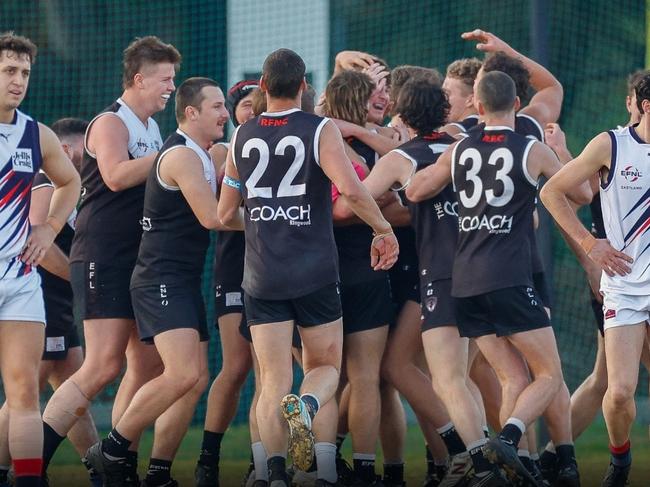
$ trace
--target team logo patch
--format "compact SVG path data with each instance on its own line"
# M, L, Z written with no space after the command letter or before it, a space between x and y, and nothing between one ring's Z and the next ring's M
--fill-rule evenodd
M65 339L64 335L59 337L46 337L46 352L60 352L65 351Z
M429 312L433 312L437 305L438 300L437 296L430 296L426 298L425 303L426 308Z
M23 172L32 173L34 172L33 167L32 153L31 149L27 148L17 148L15 153L12 156L12 167L14 172Z
M143 217L140 221L139 223L141 224L143 231L150 231L152 228L151 219L148 217Z
M241 293L239 292L227 292L225 295L226 306L243 306Z
M616 310L612 309L606 309L605 312L604 316L606 320L609 319L616 317Z
M629 165L620 171L620 175L627 181L631 183L636 181L642 177L642 173L635 166Z

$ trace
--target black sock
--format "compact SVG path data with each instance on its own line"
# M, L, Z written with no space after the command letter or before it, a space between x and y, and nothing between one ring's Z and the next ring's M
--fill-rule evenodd
M451 428L443 433L439 433L444 442L447 448L449 455L453 456L462 453L466 451L466 448L461 438L455 428L452 426Z
M449 470L447 465L446 464L442 465L434 465L432 474L436 476L437 479L441 481L446 475L448 471Z
M114 459L122 459L126 458L131 441L125 438L115 429L113 429L102 443L102 451L107 458Z
M21 476L19 477L15 477L14 484L15 487L41 487L41 477L31 476Z
M126 463L126 472L128 479L136 480L138 477L137 471L138 469L138 451L127 451L125 465Z
M288 487L289 482L286 470L286 458L279 456L268 457L267 462L269 481L268 479L269 484L273 481L279 480L280 481L284 481Z
M474 468L475 473L480 474L478 473L489 472L494 468L490 462L485 458L482 448L484 444L480 445L470 449L469 452Z
M224 433L211 432L206 430L203 433L203 437L200 456L199 459L199 463L206 465L216 464L218 466L219 461L221 444L224 434Z
M336 455L339 456L341 455L340 451L343 444L345 440L347 435L337 435L336 440L336 446L337 450Z
M65 438L65 436L61 436L52 429L47 423L43 422L44 439L43 446L43 471L47 471L46 470L52 458L58 447L63 441Z
M375 481L376 478L375 473L375 459L363 459L353 458L353 467L356 478L362 480L362 481L371 483Z
M427 475L431 475L435 474L435 462L432 454L430 449L428 445L425 445L425 453L427 468Z
M499 438L512 445L516 450L523 434L520 428L513 424L507 423L503 428L500 434L499 433Z
M570 444L564 444L562 445L556 445L557 463L559 469L577 465L575 455L575 450L574 445Z
M8 482L7 481L7 477L9 469L10 468L0 468L0 484Z
M160 486L165 484L171 480L171 467L172 463L171 461L151 458L149 464L146 477L146 483L150 486Z
M398 464L384 464L384 482L390 484L394 484L401 485L404 481L404 463Z
M555 468L557 461L557 457L556 453L550 451L545 449L540 456L539 461L541 469L546 470L551 470Z
M629 439L625 444L619 447L615 447L610 444L611 461L613 465L623 467L630 465L632 460L631 453L631 447Z

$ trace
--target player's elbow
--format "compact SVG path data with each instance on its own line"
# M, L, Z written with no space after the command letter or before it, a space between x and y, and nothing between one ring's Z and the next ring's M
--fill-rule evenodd
M554 181L551 179L541 188L540 193L540 198L546 208L550 210L560 194L555 186Z
M575 188L567 195L572 202L580 206L582 206L590 204L593 198L593 195L591 189L588 184L584 183Z
M129 187L124 181L124 180L114 175L109 175L111 176L104 177L104 182L107 187L113 192L118 192L123 191Z
M351 210L346 203L339 198L334 204L332 210L333 221L340 221L348 219L354 216L353 212Z
M225 227L229 227L233 225L237 216L238 208L236 207L230 208L219 205L217 209L216 216L216 220L215 225L211 228L216 228L221 226Z
M405 192L406 196L408 200L414 203L418 203L422 201L423 199L421 192L419 192L417 186L413 185L414 184L409 184L406 189Z

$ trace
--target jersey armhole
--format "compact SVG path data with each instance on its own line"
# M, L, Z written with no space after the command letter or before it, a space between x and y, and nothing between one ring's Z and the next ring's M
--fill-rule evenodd
M170 191L180 191L180 188L177 186L173 186L168 184L163 181L160 175L159 169L161 161L163 160L164 156L176 149L185 147L189 149L189 147L182 145L177 145L167 149L163 152L160 155L157 159L156 163L155 171L156 175L156 179L159 185L164 189Z
M107 115L112 115L116 117L123 123L125 123L120 116L116 112L109 111L103 112L95 116L90 122L88 126L84 135L84 149L87 154L94 159L96 159L96 154L91 152L88 147L88 138L91 128L96 121L101 117Z
M463 139L457 143L453 147L451 155L451 174L452 184L454 191L456 191L455 178L456 155L458 147Z
M539 181L534 179L530 173L529 173L527 164L530 151L532 147L537 141L532 139L530 139L527 145L526 145L522 159L522 169L523 173L527 180L533 187L537 188Z
M417 161L413 158L403 151L399 149L392 149L389 153L393 152L403 157L409 161L412 165L412 169L411 173L404 184L398 188L396 185L391 186L390 189L391 191L398 192L406 189L409 185L411 181L413 176L417 170Z
M319 152L320 135L325 125L329 120L330 118L324 117L317 127L315 131L314 140L314 144L313 148L314 152L314 158L318 166L320 167L320 150Z
M600 186L603 190L607 190L610 187L615 175L616 162L617 156L617 142L615 134L611 131L608 131L611 141L611 146L610 165L607 177L607 180L603 183L601 178Z
M231 155L233 163L236 169L237 167L236 159L235 157L235 153L236 141L237 135L242 125L239 125L235 130L231 139L230 143L229 143L227 148L229 151L232 146L232 148Z
M540 136L538 140L541 142L544 142L544 131L539 122L533 117L524 113L517 113L516 116L525 118L529 120L535 125L539 132Z

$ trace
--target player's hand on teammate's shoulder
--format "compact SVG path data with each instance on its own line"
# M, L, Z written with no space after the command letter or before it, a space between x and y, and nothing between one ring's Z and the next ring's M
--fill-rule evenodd
M28 265L37 266L42 261L55 239L57 234L51 225L47 223L35 225L31 226L31 232L24 247L20 257L21 261Z
M566 137L563 131L557 123L547 123L544 132L544 142L552 149L557 153L560 150L566 148Z
M389 270L395 263L399 254L399 244L395 235L391 228L389 231L379 233L378 231L374 237L371 244L371 265L375 271L382 270Z
M591 259L599 265L608 276L612 277L615 275L625 276L631 272L631 267L627 264L633 264L633 259L629 256L613 248L607 239L595 239L595 242L587 254Z
M478 41L476 48L481 51L486 52L497 52L502 51L508 53L511 48L507 43L492 33L479 29L475 29L475 30L461 34L462 39L470 41Z

